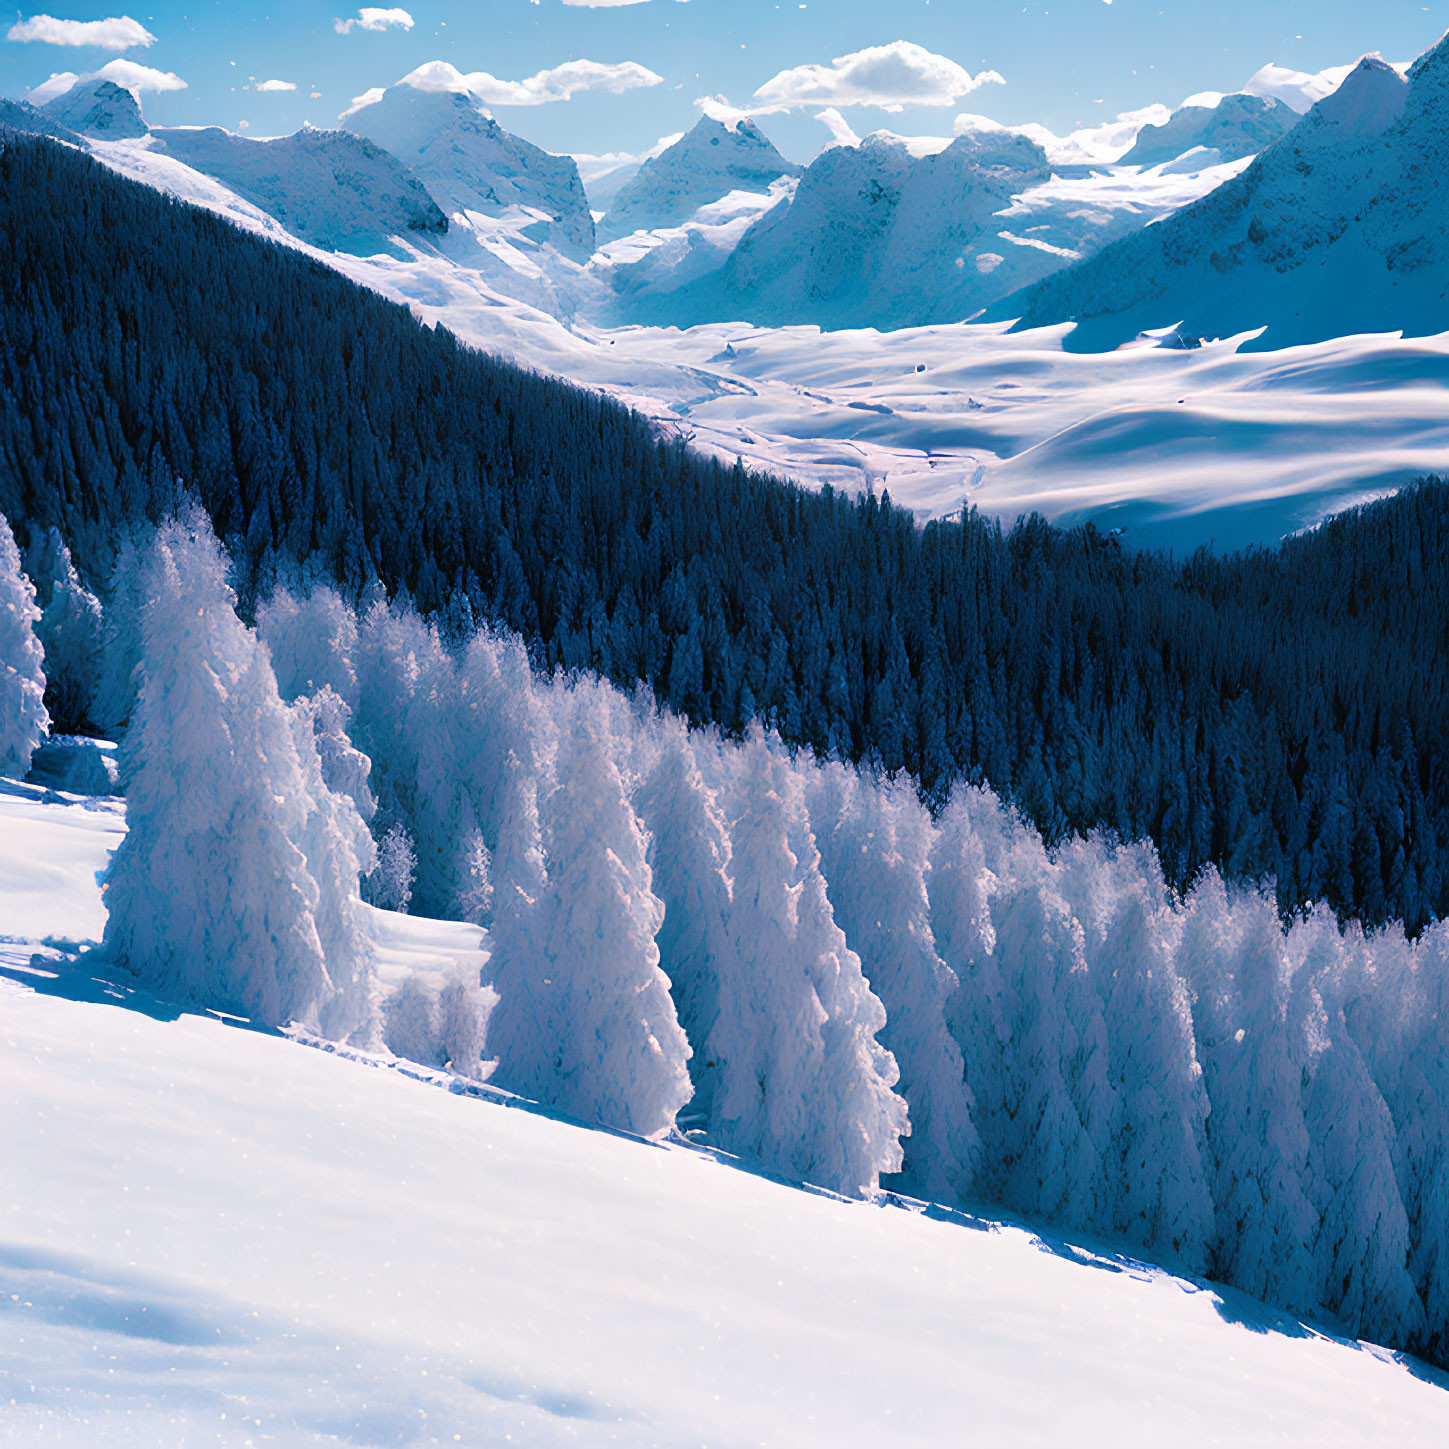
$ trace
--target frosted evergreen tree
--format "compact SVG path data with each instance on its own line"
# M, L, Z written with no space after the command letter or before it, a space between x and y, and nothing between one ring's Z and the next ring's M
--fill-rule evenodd
M34 628L40 617L32 584L22 572L19 552L7 520L0 514L0 773L22 778L29 772L31 757L50 727L44 699L46 685L42 647Z
M658 936L662 967L668 977L682 1029L695 1049L689 1065L694 1094L689 1108L691 1117L707 1124L712 1119L720 1066L703 1048L712 1035L719 1012L720 976L736 967L734 940L730 930L731 884L729 875L731 848L722 806L700 771L685 722L673 717L661 723L662 739L658 757L640 789L638 808L651 837L650 858L655 889L665 906L664 922Z
M960 987L956 976L936 952L926 885L936 830L909 781L887 784L863 778L855 769L833 762L807 772L807 803L836 917L853 949L859 954L867 980L886 1009L886 1024L879 1037L901 1068L898 1090L909 1106L911 1133L905 1144L901 1183L908 1191L945 1201L960 1201L970 1194L977 1141L961 1050L947 1026L948 1012Z
M886 1015L833 917L809 824L801 782L756 725L744 747L723 763L735 773L727 794L734 890L730 919L734 965L720 972L717 1021L703 1049L720 1070L711 1126L719 1144L786 1175L857 1196L875 1190L881 1173L898 1171L903 1158L899 1139L909 1131L906 1104L893 1090L899 1069L876 1039Z
M376 866L376 848L352 794L329 787L317 741L322 730L335 731L344 703L325 686L317 703L303 695L291 708L292 731L306 795L306 813L296 840L319 891L313 917L332 987L320 1010L320 1030L325 1037L370 1047L375 1044L378 1027L373 993L376 947L369 916L360 895L360 878ZM334 734L329 743L335 753L343 747Z
M296 1019L314 1027L331 988L314 917L320 895L298 842L304 837L310 800L294 741L291 716L280 700L265 652L237 618L221 549L199 515L161 528L146 563L142 686L122 750L129 757L128 830L107 871L105 949L144 984L168 996L234 1010L274 1027Z
M471 823L467 828L459 850L458 884L451 913L455 919L485 926L490 918L493 895L491 854L477 825Z
M1354 1007L1346 1013L1357 1044L1371 1067L1396 1123L1395 1170L1410 1227L1410 1268L1425 1310L1422 1352L1440 1364L1449 1356L1449 1141L1442 1126L1449 1117L1449 934L1449 923L1439 922L1427 929L1415 944L1406 942L1400 930L1390 928L1371 940L1371 950L1358 958L1364 974Z
M664 909L652 890L646 839L591 710L575 707L560 746L557 780L541 809L548 874L532 954L506 927L494 937L493 980L500 999L490 1024L488 1050L498 1059L497 1080L505 1087L556 1106L574 1117L653 1137L669 1129L691 1092L686 1064L690 1050L679 1024L655 941Z
M472 637L459 665L458 753L478 826L489 851L497 851L511 781L511 761L543 781L552 744L539 691L548 687L536 681L520 638L483 628Z
M1288 963L1273 900L1252 890L1229 895L1216 872L1209 871L1189 898L1179 959L1193 999L1194 1028L1210 1107L1207 1123L1217 1235L1213 1274L1254 1296L1297 1312L1311 1311L1318 1301L1312 1247L1318 1228L1317 1215L1305 1192L1309 1143L1303 1108L1304 1047L1290 1028Z
M56 529L47 529L40 564L46 575L46 598L36 631L43 645L49 710L58 728L72 734L91 726L97 682L101 670L103 623L101 604L80 579L69 550Z
M300 598L285 587L278 587L257 610L258 631L269 649L281 696L289 702L304 694L313 696L324 687L331 689L353 710L359 701L355 658L359 639L356 613L334 589L322 584Z
M423 621L411 607L379 601L368 611L360 625L356 660L359 700L354 719L356 741L374 761L374 781L382 818L406 827L417 859L411 909L418 914L447 918L454 913L462 889L471 829L476 825L459 750L458 717L460 708L458 670L435 628Z
M1349 984L1359 975L1345 959L1369 947L1355 927L1345 942L1330 909L1321 905L1295 923L1287 941L1296 1017L1307 1043L1307 1065L1304 1075L1304 1106L1310 1146L1307 1194L1320 1220L1313 1251L1318 1270L1317 1296L1322 1304L1341 1319L1354 1335L1379 1342L1415 1340L1424 1327L1422 1309L1407 1267L1410 1252L1409 1225L1394 1171L1395 1129L1390 1113L1347 1027L1344 1015Z
M102 658L92 709L93 722L111 738L118 738L135 707L142 650L142 616L146 605L144 551L134 535L128 533L121 539L103 607Z
M438 994L437 1016L439 1051L443 1063L459 1076L478 1081L487 1075L482 1059L491 1013L497 1002L496 991L475 981L455 978L444 983Z
M384 1046L397 1057L426 1066L443 1066L438 990L420 973L411 973L383 1000L381 1008L381 1033Z
M982 1022L997 1029L998 1061L988 1067L989 1031L975 1035L984 1068L975 1082L984 1171L996 1177L999 1200L1023 1213L1075 1228L1096 1228L1109 1219L1106 1148L1114 1099L1106 1068L1106 1033L1101 1008L1086 967L1083 930L1059 892L1038 836L1022 829L1000 867L992 903L998 1002L986 1004Z
M311 717L314 741L319 757L322 774L329 789L347 796L365 824L370 824L376 812L376 802L370 786L371 760L351 742L349 729L352 712L344 700L328 686L324 686L307 698L308 710ZM359 860L370 858L373 852L369 850L359 856Z
M1113 849L1098 837L1066 846L1059 857L1064 884L1084 925L1084 942L1091 972L1105 1003L1108 1078L1114 1097L1106 1155L1112 1229L1128 1240L1197 1274L1208 1271L1214 1239L1214 1216L1206 1157L1207 1098L1196 1053L1188 992L1175 964L1181 925L1169 904L1155 853L1141 846Z
M416 858L410 835L402 825L394 824L384 834L376 846L376 863L366 879L363 890L364 898L379 909L407 914L410 905L416 869Z
M932 850L928 888L933 934L939 953L960 983L947 1022L962 1051L967 1082L972 1092L974 1128L980 1129L981 1101L1000 1099L1008 1027L1004 1016L1005 992L995 954L996 933L991 914L991 900L999 880L993 867L1005 859L1010 823L995 796L974 786L957 786L939 816ZM991 1192L999 1178L990 1166L978 1174L978 1192Z

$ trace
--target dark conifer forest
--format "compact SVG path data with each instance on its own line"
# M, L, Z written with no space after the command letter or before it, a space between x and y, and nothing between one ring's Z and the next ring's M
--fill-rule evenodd
M591 668L628 687L640 679L693 720L735 731L761 716L791 742L913 773L934 804L959 777L988 781L1053 839L1097 827L1156 842L1169 878L1181 888L1209 861L1237 880L1273 877L1285 912L1317 897L1372 924L1400 917L1414 930L1449 909L1442 845L1449 840L1444 721L1449 718L1449 489L1428 481L1268 551L1180 560L1127 550L1090 527L1060 532L1033 516L1008 529L974 514L922 527L888 500L818 493L695 455L616 402L488 357L307 258L109 173L81 153L35 137L0 135L0 508L19 529L59 525L93 585L107 586L121 538L190 495L202 501L238 563L243 604L273 578L328 578L358 596L378 578L460 635L483 616L522 631L539 667Z

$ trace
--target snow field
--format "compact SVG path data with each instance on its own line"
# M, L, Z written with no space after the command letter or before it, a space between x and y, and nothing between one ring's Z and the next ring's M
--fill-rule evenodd
M1312 1335L1286 1335L1262 1309L1150 1270L1094 1271L1013 1228L989 1232L787 1189L685 1150L663 1150L461 1097L274 1037L202 1020L62 1000L0 984L0 1152L7 1167L0 1269L0 1443L35 1444L789 1446L1288 1444L1440 1445L1449 1431L1449 1396L1382 1355Z

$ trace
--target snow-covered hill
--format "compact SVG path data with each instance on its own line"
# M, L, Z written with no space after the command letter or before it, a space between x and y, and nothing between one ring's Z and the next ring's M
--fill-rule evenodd
M109 140L133 139L146 135L147 127L134 93L111 80L97 76L79 80L70 88L39 107L51 120L82 135Z
M475 212L487 217L509 217L530 239L549 242L575 260L584 261L594 250L594 222L573 157L550 154L503 129L463 84L455 68L436 61L422 67L380 93L371 93L341 117L347 128L369 138L411 168L450 216Z
M786 160L753 122L745 118L729 124L705 116L675 144L645 162L619 192L598 227L599 241L609 241L636 231L650 231L679 226L700 209L735 192L767 195L779 178L798 175L803 168Z
M36 937L95 935L104 911L93 879L122 823L112 804L0 798L0 1042L0 1154L6 1166L0 1308L12 1328L0 1347L0 1438L18 1444L484 1444L675 1446L936 1446L948 1443L1440 1445L1449 1431L1449 1396L1438 1380L1380 1351L1328 1338L1247 1300L1112 1254L989 1220L841 1200L776 1184L681 1143L663 1148L508 1107L506 1095L365 1055L349 1057L178 1011L39 946ZM434 923L399 919L397 930L426 955Z
M1143 329L1181 323L1184 333L1213 337L1266 328L1255 346L1278 347L1360 332L1431 334L1449 327L1449 244L1444 240L1449 179L1449 44L1448 38L1418 60L1406 80L1387 62L1368 56L1285 137L1262 153L1244 174L1184 211L1003 303L995 311L1030 326L1072 319L1080 323L1071 346L1105 348L1129 340Z
M1296 122L1297 114L1283 101L1240 93L1224 95L1215 106L1184 104L1163 125L1147 125L1140 131L1132 148L1121 159L1121 164L1150 167L1169 162L1197 148L1216 153L1219 162L1227 162L1254 155L1284 135Z
M276 219L292 234L318 247L367 255L387 249L390 238L406 232L434 238L448 231L447 218L419 180L399 161L370 141L351 132L306 128L286 137L258 141L211 127L156 129L150 133L153 147L216 179Z

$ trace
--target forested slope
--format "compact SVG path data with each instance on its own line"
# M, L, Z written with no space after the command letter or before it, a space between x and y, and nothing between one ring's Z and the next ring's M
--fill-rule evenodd
M1434 484L1344 518L1271 554L1180 562L1124 551L1090 529L1062 533L1029 519L1008 533L976 515L922 529L888 501L817 494L695 456L616 403L478 354L299 254L250 238L47 141L8 135L0 153L0 507L20 529L60 523L92 583L105 582L129 525L171 509L184 489L201 499L239 562L243 603L289 559L359 595L373 578L410 593L458 636L483 614L523 632L538 665L589 666L626 685L643 678L667 704L733 731L762 716L793 742L914 772L934 802L955 778L982 778L1015 800L1051 839L1096 825L1157 841L1170 881L1182 887L1210 860L1238 879L1274 875L1283 907L1320 897L1371 922L1402 916L1414 928L1449 906L1440 857L1449 824L1444 768L1447 492Z

